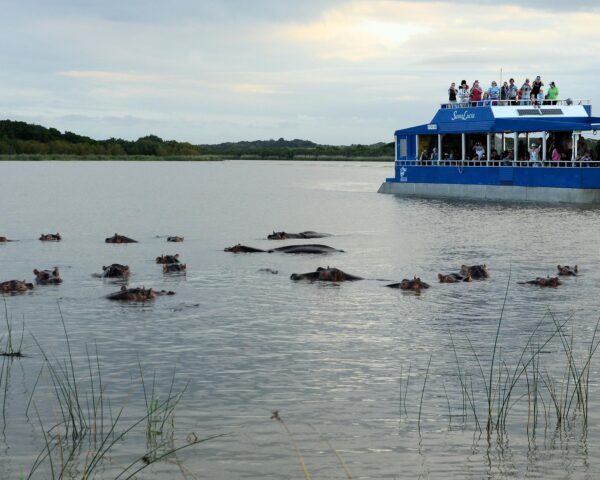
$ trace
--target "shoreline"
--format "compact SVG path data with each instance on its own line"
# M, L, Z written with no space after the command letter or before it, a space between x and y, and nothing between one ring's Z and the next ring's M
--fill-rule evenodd
M37 154L27 154L7 155L0 155L0 161L112 161L183 161L196 162L238 160L257 160L266 161L270 160L279 161L341 161L394 162L393 157L343 156L309 155L296 155L291 158L280 156L263 156L249 154L236 157L229 155L193 155L187 156L183 155L167 156L138 155L124 156L90 155L63 155L51 154L47 155Z

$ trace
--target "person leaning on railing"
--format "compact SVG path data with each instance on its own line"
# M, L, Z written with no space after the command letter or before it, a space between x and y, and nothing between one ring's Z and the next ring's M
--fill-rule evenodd
M491 105L497 105L498 101L500 97L500 90L498 86L496 81L492 81L491 86L487 91L486 94L487 99L489 100Z
M476 106L481 102L482 98L483 91L479 84L479 80L475 80L472 88L470 94L471 106Z
M510 102L512 105L516 105L516 103L518 91L517 87L514 82L515 82L513 78L510 78L508 87L507 92L507 98Z

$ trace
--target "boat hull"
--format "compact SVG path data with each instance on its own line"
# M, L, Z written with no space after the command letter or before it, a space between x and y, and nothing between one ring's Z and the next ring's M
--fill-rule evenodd
M582 204L600 204L600 168L578 167L557 168L547 167L512 167L508 166L496 167L475 167L402 165L396 167L396 177L387 179L380 187L379 192L408 196L436 198L454 198L469 199L544 202L560 202Z

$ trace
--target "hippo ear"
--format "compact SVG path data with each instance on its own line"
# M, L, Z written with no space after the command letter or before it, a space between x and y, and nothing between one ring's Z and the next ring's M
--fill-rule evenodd
M33 272L35 275L38 275L39 271L36 269L34 269Z
M557 265L557 269L560 270L562 269L561 265Z
M439 281L442 281L443 277L444 276L440 273L438 273L438 277Z
M108 267L107 266L103 266L102 269L104 271L106 271Z
M578 267L576 264L574 267L574 271L577 272L578 272Z

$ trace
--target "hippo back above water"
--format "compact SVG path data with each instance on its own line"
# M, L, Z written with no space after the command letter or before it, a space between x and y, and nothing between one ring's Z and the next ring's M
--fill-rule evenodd
M137 241L126 236L115 233L112 237L109 237L105 239L105 243L117 244L130 243L138 243Z
M273 233L268 235L266 239L273 240L298 239L324 238L332 235L325 233L321 233L313 231L306 231L298 233L278 232L273 231Z
M296 281L304 280L313 281L338 282L349 281L362 280L362 277L351 275L346 273L339 269L327 266L327 268L322 267L318 267L316 271L300 274L293 273L290 277L290 279Z
M40 241L60 241L62 238L60 234L60 233L53 234L51 233L49 234L41 234L39 238Z

